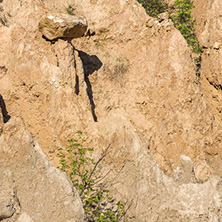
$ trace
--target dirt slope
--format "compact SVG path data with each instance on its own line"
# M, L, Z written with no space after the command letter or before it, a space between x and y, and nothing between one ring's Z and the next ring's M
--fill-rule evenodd
M108 167L113 169L112 178L119 178L119 184L111 188L118 198L133 200L133 206L127 217L127 221L147 221L147 217L153 219L149 221L171 221L208 221L207 218L221 218L217 210L220 206L219 179L214 178L203 185L195 183L205 181L211 176L213 163L206 157L206 153L211 153L215 156L219 156L221 151L221 124L215 117L210 102L206 99L202 85L196 75L195 66L191 57L191 52L179 31L174 28L171 21L167 19L160 22L150 18L136 0L130 0L110 1L106 0L64 1L59 0L49 1L36 1L24 0L19 2L11 0L2 2L4 10L1 15L7 17L7 26L1 25L0 30L0 68L0 93L10 116L18 116L22 118L27 128L51 160L57 165L56 149L61 146L78 130L84 131L90 145L95 147L97 154L110 143L113 151L106 161ZM72 4L75 9L75 13L88 21L88 36L70 41L60 40L52 43L43 39L38 30L38 23L43 15L47 12L66 12L67 4ZM177 167L182 154L190 157L194 162L195 181L189 181L185 190L180 186L181 194L177 189L179 185L172 181L162 186L163 181L170 179L164 175L155 164L155 160L162 170L170 176ZM194 205L199 192L201 192L197 207L189 212L189 204L184 206L183 201L190 188L194 193L191 199ZM217 193L215 201L204 196L209 187ZM175 205L172 203L177 195ZM220 170L214 172L220 175ZM169 189L172 185L173 191Z
M203 52L201 66L201 86L203 93L204 97L207 101L214 116L214 117L218 123L221 123L222 118L221 113L222 109L221 104L222 99L221 90L221 85L222 81L221 76L222 68L222 64L221 60L222 56L222 22L221 11L222 1L194 1L195 7L193 13L193 15L199 25L196 28L196 33L201 45L203 48ZM218 139L212 143L209 143L205 152L205 157L213 169L215 173L220 175L222 174L221 155L221 134L218 134Z

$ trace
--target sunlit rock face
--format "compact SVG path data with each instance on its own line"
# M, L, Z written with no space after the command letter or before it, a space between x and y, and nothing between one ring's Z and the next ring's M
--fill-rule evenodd
M43 36L49 40L54 40L60 38L71 38L69 39L75 38L82 37L85 33L87 29L87 22L83 19L79 17L70 15L68 14L55 13L53 14L49 14L43 17L39 23L39 29Z

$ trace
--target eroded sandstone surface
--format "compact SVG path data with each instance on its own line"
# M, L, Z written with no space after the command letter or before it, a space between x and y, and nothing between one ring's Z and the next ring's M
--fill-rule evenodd
M222 87L222 81L221 77L222 69L222 28L222 20L221 13L222 1L194 1L195 7L193 13L194 18L195 18L198 25L196 28L196 33L200 43L203 49L203 53L201 59L201 86L204 97L207 101L217 123L221 123L222 118L221 113L222 109L221 105L222 99L221 91ZM216 141L211 137L212 142L208 143L205 150L205 157L213 169L215 173L221 176L222 175L221 154L221 134L218 133Z
M70 39L81 37L84 35L87 29L87 22L83 19L76 16L74 16L67 14L52 13L45 16L40 20L39 25L39 29L43 36L49 40L55 40L59 38Z
M57 221L69 221L78 222L84 220L84 213L81 201L76 191L72 186L65 173L62 172L55 167L48 159L42 151L38 143L34 141L21 119L14 117L4 125L3 133L0 137L0 164L1 168L0 177L0 219L7 219L8 222L15 221L29 222L46 221L50 222Z
M172 23L165 14L159 19L150 18L136 0L87 0L83 1L53 0L38 1L24 0L20 1L8 0L1 3L4 9L1 13L2 18L7 24L0 24L0 92L5 104L5 109L11 118L5 121L5 127L0 138L0 145L7 151L10 143L11 149L16 149L19 153L9 158L23 161L23 165L18 167L29 175L44 166L42 159L35 170L31 166L36 157L30 154L25 161L20 153L25 152L26 148L17 144L33 139L32 145L28 153L37 152L35 147L41 147L50 160L58 166L57 147L65 146L65 141L73 136L78 129L86 134L88 144L94 147L98 156L109 143L112 151L105 160L103 169L112 170L107 181L113 182L109 188L117 200L124 200L130 207L125 217L125 221L218 221L221 217L221 195L220 162L222 129L220 119L215 116L212 101L205 92L203 73L200 80L196 75L195 64L191 57L191 50L178 30L174 28ZM70 40L61 39L53 42L44 39L38 28L39 20L48 13L65 13L69 3L74 9L77 16L87 20L88 26L87 34L81 38ZM28 218L35 221L36 211L29 210L19 211L17 206L12 218L18 216L18 221ZM30 190L31 195L17 198L28 209L29 200L38 205L38 201ZM21 118L25 126L25 136L18 138L15 121L21 122L17 118ZM43 209L41 216L43 221L49 221L48 216L54 212L50 209L47 215ZM78 196L72 197L71 186L67 185L66 190L74 202L79 201ZM212 49L219 60L220 46L213 44ZM37 188L49 182L39 180L33 182ZM14 169L11 164L3 165L3 169ZM208 56L206 49L202 60ZM202 64L202 73L207 65ZM72 209L73 205L69 203L67 207ZM210 153L211 158L207 158L206 153ZM78 217L82 218L82 209ZM76 204L78 210L83 208ZM18 186L22 186L22 182L18 182ZM214 78L208 72L209 78ZM71 212L67 217L72 218ZM9 133L11 139L7 140Z

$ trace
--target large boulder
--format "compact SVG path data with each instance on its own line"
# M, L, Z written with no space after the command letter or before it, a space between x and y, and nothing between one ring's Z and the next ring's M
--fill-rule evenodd
M85 33L87 29L87 21L79 17L66 14L59 13L55 13L53 14L49 14L45 16L40 20L39 25L39 29L43 36L50 40L54 40L60 38L71 38L69 39L75 38L82 37Z

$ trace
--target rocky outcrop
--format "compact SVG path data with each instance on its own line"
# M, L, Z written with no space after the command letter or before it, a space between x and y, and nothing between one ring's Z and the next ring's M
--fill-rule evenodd
M34 141L29 133L26 129L23 122L18 118L12 118L4 127L4 132L0 138L0 164L1 168L0 175L0 219L8 218L8 222L15 221L30 222L41 221L48 222L61 221L79 222L84 220L84 212L80 198L65 174L53 166L42 151L39 145Z
M217 149L213 141L209 142L209 138L213 138L215 142L219 140L218 137L221 128L214 119L210 107L202 96L202 92L195 73L195 65L190 57L191 52L180 32L174 28L172 23L165 15L164 19L150 19L136 1L121 1L118 7L104 0L100 4L96 4L89 1L85 1L84 8L80 2L75 2L76 12L81 13L89 22L89 29L94 30L95 34L87 40L82 39L77 41L73 40L75 47L90 54L95 53L103 64L102 68L92 74L88 77L92 87L96 116L101 120L107 116L111 110L116 109L121 107L126 109L136 130L145 140L150 142L150 148L154 156L158 163L165 172L169 174L179 165L179 156L183 154L192 158L197 177L202 180L206 180L210 176L211 172L210 168L205 160L203 151L208 146L207 143ZM90 13L94 9L100 13L98 16L94 14ZM97 16L98 23L92 23L95 21L94 16ZM116 8L111 13L108 9ZM107 18L113 17L113 21ZM102 6L106 4L106 9ZM101 32L101 27L105 27ZM126 21L129 17L132 19ZM118 25L121 20L121 26Z
M76 16L69 15L67 14L55 13L53 14L49 14L45 16L40 20L39 25L39 29L43 36L46 38L50 40L55 40L59 38L69 38L69 39L81 37L84 35L87 29L87 22L83 19Z
M103 148L105 144L111 143L111 153L105 158L106 164L105 172L112 170L108 177L109 188L115 196L117 201L120 200L127 202L125 209L129 208L124 219L130 222L145 222L170 221L179 222L218 221L221 217L221 199L222 195L221 188L221 179L218 177L213 177L206 182L197 179L193 167L192 160L186 156L181 156L179 166L174 170L173 177L168 177L160 170L149 149L149 145L147 145L138 133L133 124L129 121L131 118L124 109L117 109L110 112L108 116L101 122L98 122L98 126L95 131L99 131L100 138L99 141L104 141Z
M222 1L220 0L215 0L210 2L193 0L195 1L194 2L195 7L193 10L193 14L198 23L196 27L196 31L198 35L198 39L202 47L207 48L213 48L216 42L217 43L221 43L221 34L222 30L221 21L222 20L221 15L221 11ZM202 16L197 16L198 14Z
M195 32L201 45L203 49L202 59L201 64L201 75L200 77L203 94L208 103L216 121L220 124L222 120L222 105L221 107L222 99L221 91L222 89L222 80L221 76L222 70L222 65L221 61L222 55L222 50L221 46L222 40L222 20L221 13L222 1L206 1L200 0L202 1L194 1L195 8L193 10L193 15L196 20L197 24ZM221 132L215 137L208 138L206 142L206 147L204 151L205 159L209 162L215 174L222 175L222 168L221 161L222 157L221 150L222 149L221 138L222 133Z
M174 28L172 23L166 14L158 19L151 19L136 0L95 0L73 1L74 12L88 21L89 32L85 37L68 41L63 39L53 42L44 39L38 29L39 22L47 10L64 13L68 4L68 0L22 1L9 0L2 3L5 11L9 13L8 26L0 26L0 65L8 71L0 74L1 93L11 116L22 118L27 129L48 157L57 165L56 148L65 146L65 142L78 130L84 131L88 139L89 146L95 147L95 155L99 155L103 147L110 143L113 151L105 161L104 169L113 169L106 180L112 184L110 189L117 200L127 201L131 205L125 217L127 221L213 221L220 218L221 196L221 183L219 178L211 176L211 163L205 156L206 151L219 156L222 130L221 123L216 121L209 104L203 96L202 89L195 71L195 65L191 57L191 52L180 32ZM44 162L37 164L27 155L25 161L22 154L26 147L15 152L15 166L24 172L33 165L38 167L45 166ZM19 217L20 222L25 218L34 218L38 216L36 211L28 208L30 202L37 203L27 195L18 195L18 201L29 211L21 210ZM46 180L31 190L38 196L39 189L50 183ZM13 146L17 147L19 139L13 140ZM59 200L54 207L63 208ZM5 130L0 139L6 141ZM14 218L17 214L19 207L15 207ZM32 152L39 146L34 143ZM168 178L162 171L173 176ZM28 172L31 181L35 179ZM11 198L15 206L17 201ZM11 130L19 130L13 126ZM10 126L10 120L5 126ZM7 168L6 162L2 167ZM39 175L37 180L42 182ZM16 184L23 184L22 180ZM20 161L23 165L17 165ZM18 185L21 193L22 188Z

